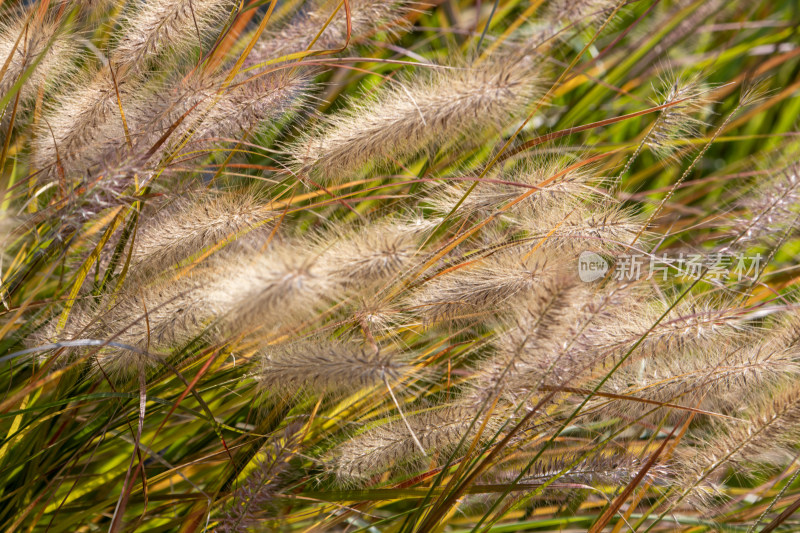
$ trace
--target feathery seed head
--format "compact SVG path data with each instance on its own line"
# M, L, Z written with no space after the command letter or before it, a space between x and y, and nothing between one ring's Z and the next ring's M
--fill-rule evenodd
M33 98L38 91L47 84L51 84L70 68L75 51L73 41L63 26L49 20L47 16L43 18L36 14L29 16L25 11L13 14L6 11L0 24L0 70L8 62L0 78L0 98L6 96L15 84L25 75L30 75L19 89L19 101L25 103ZM0 110L0 115L7 111L8 107L4 110Z
M555 485L577 483L593 486L604 484L619 484L626 483L633 479L641 467L640 461L632 453L617 448L597 454L586 454L588 450L574 449L554 450L555 453L547 454L528 468L529 455L537 452L535 448L529 452L512 456L493 466L486 474L487 481L495 483L509 482L516 479L523 468L528 467L526 474L518 481L522 483L543 483L562 471L563 473ZM648 473L646 480L655 481L661 477L663 470L655 465Z
M158 56L168 50L176 53L203 44L213 30L217 30L233 6L231 0L155 0L141 3L125 16L120 32L121 36L112 51L110 59L115 66L124 67L139 67L145 65L147 61Z
M258 330L269 332L281 327L293 327L312 316L314 312L334 300L339 285L319 270L316 256L312 254L301 244L273 244L264 253L241 252L217 258L213 263L218 275L218 280L204 289L204 299L214 306L222 321L221 325L222 333L250 333Z
M331 470L335 475L338 482L346 485L355 483L362 484L374 476L388 471L397 466L411 466L423 456L415 440L426 450L436 450L440 452L446 452L455 448L461 443L468 446L474 439L483 420L474 410L458 406L438 408L406 417L413 434L405 423L399 420L370 429L350 439L333 450L329 456ZM482 436L487 439L494 435L498 427L490 420ZM478 420L473 423L477 415Z
M709 113L712 102L709 98L710 87L702 85L700 75L694 75L689 77L674 77L671 81L667 81L658 99L654 100L654 105L668 105L660 113L646 137L646 144L657 156L665 158L672 156L676 147L674 142L699 136L701 129L706 126L701 117Z
M295 17L292 21L279 30L262 37L247 58L245 65L253 65L270 60L274 60L289 54L305 51L309 46L328 20L333 10L341 4L337 2L320 2L317 5ZM406 0L353 0L349 2L350 16L350 44L379 29L397 31L405 25L403 19L411 4ZM342 47L348 42L347 23L344 9L339 9L338 13L328 24L314 43L313 50L334 50Z
M69 176L86 174L90 169L100 164L108 147L124 145L126 137L120 110L120 100L126 105L142 83L137 78L114 79L106 66L90 76L79 76L64 89L47 111L37 132L33 148L35 168L46 170L53 175L62 170Z
M696 437L694 446L684 445L680 447L674 465L677 476L677 486L686 488L680 497L701 495L708 483L720 478L730 466L742 473L753 473L759 464L782 464L792 460L796 453L793 449L800 434L800 405L796 383L777 391L770 390L751 401L748 411L749 419L741 423L715 424L706 433L705 438Z
M609 16L614 7L618 2L611 0L556 0L548 3L546 12L544 18L560 25L564 24L577 23L581 26L594 21L602 21Z
M531 216L539 215L556 205L572 205L577 198L589 199L597 194L591 187L591 170L586 168L570 169L568 160L543 157L528 157L514 166L511 170L490 174L463 200L467 187L460 184L447 183L433 186L424 194L424 201L432 206L434 213L444 216L448 214L461 202L457 213L466 216L486 216L496 213L497 209L532 191L525 199L514 205L511 212Z
M152 219L145 221L137 231L136 239L130 262L131 276L145 277L164 270L208 247L239 237L240 232L252 230L276 215L267 209L247 193L224 193L216 195L205 195L183 199Z
M532 293L520 301L515 314L507 319L497 329L501 331L494 343L495 350L493 354L479 362L464 394L464 401L471 405L482 405L498 396L514 404L518 401L518 397L529 393L528 388L518 389L512 386L526 370L530 353L535 353L545 346L549 338L561 338L565 326L573 319L577 308L583 305L592 294L588 287L567 271L558 271L538 284Z
M575 202L569 203L556 200L551 202L546 202L537 213L522 217L521 224L531 239L538 239L549 246L568 246L574 249L595 249L600 248L610 251L627 250L627 246L638 233L644 223L632 213L611 202L600 202L590 205Z
M109 343L103 347L73 348L64 353L66 358L89 351L93 356L95 367L107 375L128 378L143 370L156 367L160 360L169 349L182 345L203 333L214 316L214 311L202 301L200 287L209 280L205 273L195 273L176 282L139 287L116 296L108 295L96 303L89 299L82 301L72 309L65 327L61 330L54 321L46 327L43 334L48 342L59 340L80 340L103 341Z
M755 188L743 197L739 202L744 211L743 216L736 220L733 227L733 232L737 244L745 244L765 239L778 238L793 226L797 227L800 216L800 165L792 164L770 179L758 183Z
M417 235L402 225L399 225L390 220L370 224L337 237L335 229L333 235L323 234L318 238L323 249L319 262L321 270L344 286L363 289L384 283L399 275L409 268L417 257L417 252L419 245Z
M304 389L317 393L347 392L381 384L386 380L392 382L403 376L410 375L414 368L403 363L404 357L391 349L383 350L353 342L325 340L306 340L272 346L268 346L262 353L260 369L256 379L262 387L288 394Z
M304 140L291 148L294 160L301 173L310 172L330 180L338 180L358 172L367 166L382 166L441 144L469 137L477 138L488 128L502 127L537 99L539 85L532 57L524 57L508 61L489 61L477 66L437 70L410 83L404 82L386 88L375 97L365 97L363 102L355 103L346 111L332 117L320 131L306 136Z
M222 143L229 144L245 134L252 134L284 115L298 109L307 93L308 80L302 72L278 72L247 79L233 85L226 85L221 77L201 74L177 81L164 92L153 88L138 97L133 106L135 129L135 142L134 151L143 153L152 149L166 134L170 135L150 158L151 165L156 166L168 154L173 159L186 158L197 158Z
M573 386L591 379L594 372L609 360L623 353L637 341L640 335L627 324L626 318L632 314L640 313L643 306L641 290L630 286L610 284L598 289L589 284L572 282L568 277L560 281L556 279L546 290L556 291L533 301L530 309L519 315L518 321L499 339L499 348L501 369L489 367L491 374L503 376L504 386L514 394L526 393L538 384L559 385L568 383ZM551 308L558 312L548 318ZM512 373L504 369L512 366Z
M683 405L718 412L739 414L742 400L754 388L770 389L787 380L795 379L800 370L800 361L795 350L789 350L777 339L764 338L762 332L719 335L715 341L699 349L695 348L685 349L679 354L672 353L643 359L638 367L623 368L612 377L608 384L609 390L614 393L661 402ZM654 405L622 400L599 400L598 416L606 417L613 413L628 417L637 417L653 410ZM652 419L660 419L664 414L663 410L658 410L650 415ZM682 415L682 411L674 411L673 416Z
M497 252L487 257L466 262L463 266L430 279L418 290L409 297L408 305L430 322L445 320L470 320L508 311L512 303L524 298L537 288L547 277L561 268L560 263L553 261L549 254L533 253L528 258L522 250L515 250L511 252Z

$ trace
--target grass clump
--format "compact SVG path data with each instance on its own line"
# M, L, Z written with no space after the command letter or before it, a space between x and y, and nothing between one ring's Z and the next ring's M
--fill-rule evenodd
M11 531L515 531L575 528L593 531L792 531L797 527L800 333L797 304L798 198L798 13L792 1L729 3L713 0L647 2L450 0L429 4L387 0L249 2L160 0L153 2L6 2L0 32L0 163L2 255L0 385L0 528Z

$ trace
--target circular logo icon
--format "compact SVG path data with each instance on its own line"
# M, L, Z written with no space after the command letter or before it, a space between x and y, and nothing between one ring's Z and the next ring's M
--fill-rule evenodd
M588 251L585 251L580 254L578 263L579 271L578 271L580 279L584 282L591 282L601 278L608 272L609 266L608 262L603 257L596 253Z

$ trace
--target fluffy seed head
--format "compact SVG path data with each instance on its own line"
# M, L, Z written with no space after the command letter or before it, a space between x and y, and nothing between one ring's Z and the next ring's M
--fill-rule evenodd
M403 358L389 350L382 353L380 350L353 342L333 341L326 339L322 341L301 341L283 345L269 346L262 352L260 369L257 379L262 387L290 394L305 388L315 393L348 392L383 383L384 379L392 381L411 372L411 368L401 362Z
M504 365L513 365L513 372L506 374L504 379L509 390L520 394L535 391L532 387L544 385L576 385L590 381L597 370L638 340L637 332L632 331L625 318L642 310L641 292L629 286L611 284L597 289L586 283L572 284L562 281L560 297L552 302L545 298L540 301L549 305L561 303L561 307L554 318L541 318L550 311L537 302L529 311L520 313L514 326L508 329L498 342ZM490 363L490 374L497 374Z
M486 258L469 261L462 267L435 277L425 283L421 289L411 295L408 305L428 321L468 319L500 312L516 299L524 297L546 278L548 273L557 270L558 266L541 254L535 253L526 258L524 252L515 251L509 253L499 252Z
M601 20L609 15L616 3L612 0L557 0L548 3L545 16L545 20L552 21L558 25L573 23L577 23L581 26L596 20Z
M173 159L194 158L204 155L220 144L228 144L246 134L251 134L285 114L298 108L307 93L307 79L300 73L277 73L255 77L225 87L223 79L217 76L198 75L185 80L176 80L164 90L150 89L137 95L133 102L130 119L134 144L133 151L142 154L150 152L167 133L169 138L149 157L149 164L156 167L168 153Z
M0 98L5 97L12 88L29 70L33 69L30 75L20 88L20 102L27 103L45 85L54 81L69 68L74 52L74 46L69 36L65 34L60 26L47 20L42 20L37 14L29 18L27 13L11 14L7 12L2 14L4 19L0 24L0 68L8 61L8 65L0 78Z
M236 193L224 193L217 195L205 195L182 200L154 218L143 222L136 235L135 245L130 262L131 276L145 277L164 270L209 246L237 237L239 233L251 229L275 215L248 194Z
M674 466L678 474L677 485L686 489L678 497L701 496L705 485L724 474L727 467L732 467L744 474L753 473L759 464L784 464L795 456L794 446L800 433L800 404L796 384L777 391L773 390L750 400L746 421L740 423L716 424L706 432L703 439L698 435L693 446L679 447Z
M330 457L330 467L339 482L344 484L363 483L371 477L388 471L397 465L408 465L420 459L421 453L409 429L403 421L398 420L374 428L352 438L332 451ZM457 406L440 408L414 415L406 415L407 420L423 449L446 453L456 447L462 440L467 446L471 443L482 423L479 414L477 421L473 424L476 414L474 410ZM491 437L496 429L495 425L490 421L482 436Z
M521 301L516 314L508 320L508 324L495 340L493 353L479 362L464 392L464 402L471 405L481 405L499 395L514 405L520 396L528 393L528 389L517 389L512 386L526 371L530 353L535 353L551 335L561 335L565 326L574 316L575 312L591 295L591 291L573 275L560 271L540 282L532 293Z
M487 128L503 126L533 101L538 93L538 84L532 57L524 57L511 61L490 61L479 66L435 71L410 83L397 84L384 89L377 97L365 97L362 103L354 102L350 109L332 117L320 131L310 135L291 149L296 164L302 172L309 172L331 180L337 180L356 173L367 165L382 166L430 147L463 138L467 135L472 138Z
M744 210L744 215L735 221L733 229L736 244L744 244L781 236L795 224L800 216L800 165L794 164L785 168L775 176L760 183L740 200L740 205Z
M566 448L557 450L550 454L545 454L532 465L528 464L536 450L513 456L492 467L486 474L487 481L495 483L511 482L518 477L522 469L528 467L525 475L520 479L519 483L543 483L560 474L554 485L579 483L591 486L603 484L615 484L626 483L633 479L642 466L636 456L625 450L615 449L593 454L587 450ZM656 466L648 472L646 479L653 480L659 477L663 469ZM581 458L585 453L585 458Z
M711 102L708 97L709 88L702 85L699 76L677 77L665 84L665 88L654 103L656 105L670 105L660 113L646 139L646 144L657 156L666 158L671 156L675 150L675 142L689 138L697 137L705 124L702 119L697 117L708 114Z
M130 67L136 65L143 65L147 60L155 57L167 50L178 51L185 50L198 45L202 45L211 30L220 25L233 3L227 0L156 0L142 3L132 12L128 14L122 24L121 36L111 55L111 62L120 67Z
M425 193L423 201L433 207L435 213L443 216L447 215L461 202L456 214L464 216L485 216L493 214L499 208L534 190L528 197L514 205L511 212L532 216L538 215L555 205L573 205L576 198L588 199L594 195L591 183L590 171L584 168L568 170L569 162L565 160L557 160L536 156L523 161L510 170L488 176L462 201L468 188L467 184L447 183L433 187Z
M108 342L108 346L88 349L94 356L95 365L107 375L129 377L141 370L158 366L159 361L169 349L183 345L202 333L214 317L214 310L203 301L199 289L208 280L203 273L195 273L176 282L143 287L123 292L115 297L108 296L95 303L90 299L80 302L72 309L66 326L62 331L54 321L44 330L42 341L51 342L62 340L81 340L85 339ZM70 356L82 350L75 349L65 355Z
M408 269L417 257L419 242L418 233L404 225L400 221L386 220L372 223L352 231L335 230L321 234L318 238L318 246L323 250L319 261L321 269L332 279L338 280L343 286L364 289L384 283Z
M264 252L243 251L219 257L212 263L217 272L218 280L204 288L203 297L215 310L216 316L220 317L219 329L222 335L248 334L256 331L269 332L282 327L295 327L334 299L340 286L319 270L316 256L301 243L276 243Z
M619 250L626 246L641 229L642 223L634 214L611 202L597 203L593 205L572 202L554 201L545 203L539 213L521 217L521 225L526 231L529 238L541 241L549 246L566 245L574 249L590 249Z
M278 31L264 35L247 57L246 64L251 65L270 60L274 60L289 54L305 51L311 44L313 38L320 32L333 11L339 4L335 2L326 2L321 5L304 12ZM405 0L352 0L349 5L351 15L350 22L350 39L351 43L380 28L391 30L403 25L402 18L407 11L409 3ZM347 23L344 9L340 8L336 16L330 22L313 45L312 50L331 50L343 47L347 41Z
M691 349L679 355L645 358L639 365L623 368L611 378L608 384L609 392L661 402L700 407L715 412L728 412L737 413L742 399L754 388L768 389L800 372L797 349L790 349L777 339L763 339L763 332L748 335L739 334L719 336L715 342L701 350ZM616 400L612 401L600 400L603 409L597 414L604 417L614 414L634 418L652 410L654 405L632 401ZM658 411L653 415L656 419L664 415L663 411Z
M63 171L70 175L83 174L101 161L101 157L108 144L124 145L126 137L122 119L119 110L119 102L128 103L141 84L135 79L119 79L115 82L108 68L102 68L90 77L83 77L72 82L59 96L43 118L34 142L34 164L36 168L48 170L52 173Z

